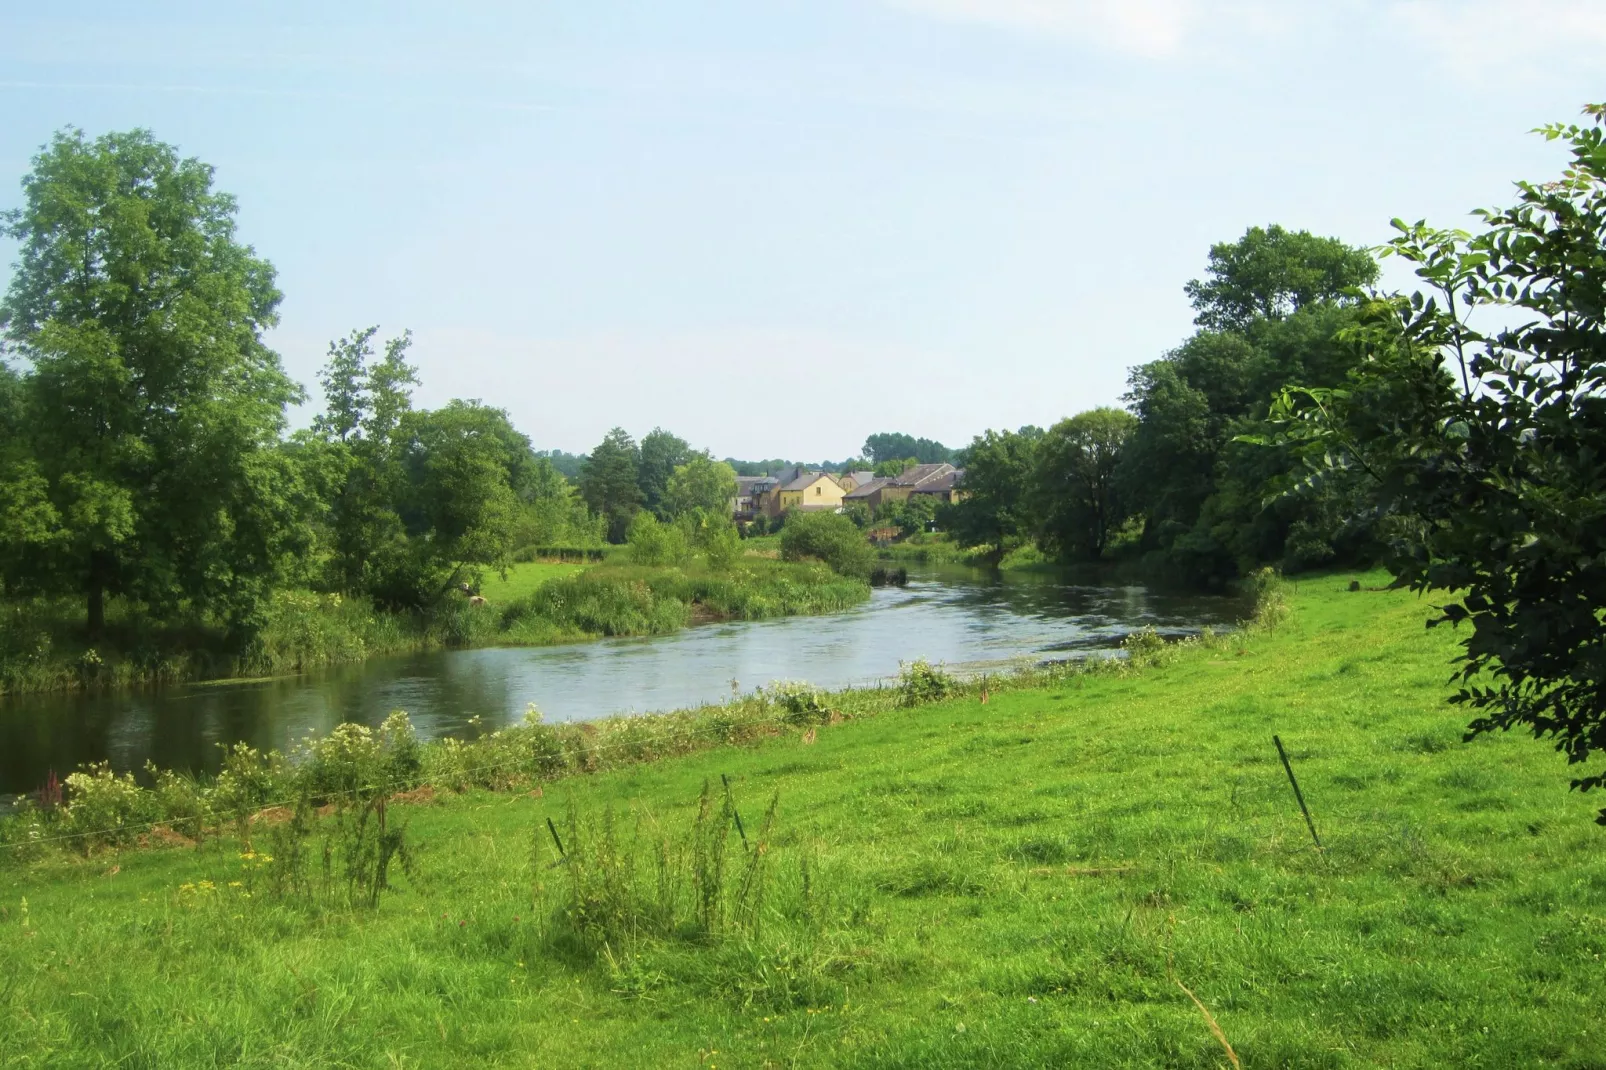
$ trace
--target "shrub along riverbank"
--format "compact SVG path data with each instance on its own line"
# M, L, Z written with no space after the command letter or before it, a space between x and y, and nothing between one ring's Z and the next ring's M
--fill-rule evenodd
M0 1061L8 1065L459 1065L1226 1066L1222 1035L1245 1067L1600 1065L1595 1012L1606 995L1606 865L1592 800L1565 791L1567 769L1551 749L1514 735L1459 742L1462 717L1442 701L1453 635L1422 629L1428 610L1407 594L1346 590L1348 576L1301 581L1284 626L1177 645L1135 640L1133 665L956 684L937 671L911 670L900 687L832 696L794 687L697 713L582 726L522 726L473 743L414 746L398 723L378 734L346 728L279 773L304 801L186 848L79 852L73 840L8 851L0 876ZM1284 740L1325 849L1315 849L1270 738ZM404 784L434 780L379 812L352 785ZM231 791L263 787L242 762Z
M194 679L280 675L377 656L446 647L561 644L609 636L660 635L700 622L841 611L869 598L869 585L814 563L777 561L748 557L717 571L698 561L675 567L634 566L621 558L583 569L571 564L522 563L511 568L508 581L485 585L493 600L478 606L453 593L425 612L380 612L365 601L306 591L282 591L271 600L264 623L243 649L229 649L220 630L199 618L184 626L161 622L134 605L114 602L109 609L105 638L95 645L84 641L77 603L66 599L0 604L0 694L163 683Z

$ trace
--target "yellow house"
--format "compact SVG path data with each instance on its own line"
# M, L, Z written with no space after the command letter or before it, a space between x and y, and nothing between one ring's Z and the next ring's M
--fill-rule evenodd
M842 507L845 492L840 484L829 474L822 472L799 471L791 481L782 483L776 490L765 496L765 512L772 517L793 509L800 509L808 511L823 510L837 511Z

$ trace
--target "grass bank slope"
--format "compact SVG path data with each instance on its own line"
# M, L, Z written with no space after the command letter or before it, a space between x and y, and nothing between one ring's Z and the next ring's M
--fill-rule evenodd
M1275 633L1199 646L1145 673L1077 676L1045 688L965 697L545 785L542 795L472 792L391 810L421 845L414 871L372 909L273 898L232 841L75 859L56 854L0 868L0 1063L10 1066L806 1066L1226 1066L1227 1053L1179 982L1199 998L1246 1067L1606 1066L1598 1009L1606 999L1606 831L1592 823L1596 800L1567 793L1562 760L1544 745L1511 736L1459 743L1461 715L1442 704L1452 635L1423 630L1426 607L1406 594L1344 591L1348 576L1300 583L1291 620ZM694 815L702 786L726 775L761 853L719 853ZM770 867L761 907L739 890L728 899L746 920L713 917L707 888L745 882L757 857ZM1270 737L1285 741L1327 851L1313 849ZM572 864L555 867L546 818L565 836ZM760 813L780 793L768 833Z

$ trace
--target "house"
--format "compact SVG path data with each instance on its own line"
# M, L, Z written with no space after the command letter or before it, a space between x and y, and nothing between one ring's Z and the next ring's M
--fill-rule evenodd
M878 507L889 502L906 500L920 488L930 485L932 493L942 493L942 501L956 500L954 486L958 471L953 465L945 463L915 465L889 480L875 492L873 506Z
M880 492L890 482L889 478L872 476L868 481L857 485L844 496L844 505L862 504L874 510L880 503Z
M844 493L842 486L833 476L823 471L799 471L792 480L780 484L778 489L765 497L765 511L772 517L794 509L809 511L840 511L843 505Z
M843 473L836 478L846 492L850 493L876 479L872 471L853 471Z
M910 496L932 496L938 504L952 504L964 498L964 492L961 487L965 469L952 469L920 482L914 487Z
M761 503L765 494L773 490L779 484L774 478L767 476L738 476L737 481L737 493L732 502L732 513L735 520L739 522L754 520L762 512Z

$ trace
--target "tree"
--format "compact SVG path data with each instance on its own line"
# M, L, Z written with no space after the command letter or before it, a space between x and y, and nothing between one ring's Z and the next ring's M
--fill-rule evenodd
M911 456L904 458L895 458L880 462L873 467L873 475L877 477L895 477L920 463L917 458Z
M83 592L90 635L103 631L106 595L128 595L167 609L188 598L235 625L249 623L285 561L302 549L308 530L295 522L293 474L276 448L288 405L301 395L260 336L277 322L278 293L271 265L234 239L234 199L212 188L212 169L139 130L92 139L68 129L43 148L23 182L24 205L5 214L5 234L21 243L20 261L0 308L0 326L33 368L25 382L32 475L24 476L53 510L52 528L26 563L25 583L41 590Z
M329 584L346 593L367 592L394 606L414 606L427 599L431 579L419 576L419 569L428 567L407 545L407 530L401 514L410 493L405 456L409 444L401 428L412 412L410 388L418 383L416 370L405 358L412 341L409 331L385 343L385 356L376 362L373 341L379 328L369 327L332 342L320 378L326 398L325 412L314 418L313 431L325 445L316 450L303 443L303 461L315 470L324 489L331 552Z
M663 513L670 517L678 517L694 511L700 511L729 518L732 513L732 502L737 492L737 477L730 465L713 459L706 454L701 454L676 467L668 483L662 506Z
M945 463L951 460L952 451L935 440L914 437L904 433L880 433L869 436L864 445L863 453L875 465L881 465L888 461L914 457L918 463Z
M878 510L877 521L897 527L903 535L907 536L926 531L935 518L938 506L936 500L932 495L912 494L905 499L888 501Z
M409 486L403 517L424 569L420 577L433 585L435 598L456 582L462 570L505 565L513 548L519 502L514 488L531 462L528 439L512 427L506 412L474 401L453 400L441 409L414 414L407 422Z
M1451 700L1477 712L1467 735L1519 727L1553 741L1572 763L1581 765L1606 748L1606 468L1606 328L1601 294L1606 293L1606 106L1591 106L1592 125L1547 125L1544 136L1569 143L1574 161L1557 182L1520 184L1516 206L1480 213L1483 227L1475 234L1401 223L1387 251L1413 264L1428 292L1375 300L1354 337L1367 357L1342 388L1288 390L1274 413L1287 441L1305 446L1313 480L1364 472L1393 522L1388 564L1398 586L1445 597L1430 625L1470 626L1458 656L1460 686ZM1493 334L1474 330L1473 317L1483 310L1497 310ZM1580 791L1606 786L1606 771L1574 778Z
M639 444L638 482L640 487L643 506L663 520L673 515L664 505L671 478L676 469L695 455L686 441L660 428L654 428Z
M1197 312L1196 324L1211 330L1246 330L1255 319L1280 320L1302 307L1340 298L1347 290L1376 282L1378 265L1365 251L1352 248L1335 239L1317 237L1306 231L1291 232L1276 224L1265 228L1252 226L1239 241L1211 246L1206 280L1192 280L1184 287Z
M962 484L964 496L959 502L940 508L937 521L963 546L992 546L994 558L1000 558L1034 528L1032 484L1036 448L1043 436L1042 429L1028 425L1017 432L989 430L976 437L968 448L968 461Z
M1200 585L1217 585L1259 562L1279 561L1290 568L1360 551L1368 544L1367 502L1324 490L1315 493L1290 478L1294 459L1285 454L1232 445L1236 438L1257 433L1277 392L1292 383L1331 387L1342 381L1358 357L1343 335L1356 321L1356 296L1338 283L1375 277L1375 264L1365 251L1273 227L1212 249L1212 282L1188 285L1203 328L1161 359L1132 369L1126 400L1140 422L1126 446L1117 484L1132 509L1145 518L1141 541L1149 565L1174 579Z
M610 431L588 457L580 476L581 495L593 512L606 519L608 540L617 544L625 540L631 520L643 503L638 481L640 459L639 452L632 437L620 427Z
M1117 480L1123 449L1139 421L1129 413L1111 408L1097 408L1067 419L1048 430L1038 447L1035 483L1039 497L1040 531L1043 548L1064 558L1099 559L1113 534L1130 514Z
M780 538L782 559L794 561L812 558L823 562L839 574L863 579L869 576L873 560L873 553L863 533L849 518L836 513L824 511L807 512L795 510L789 513Z

